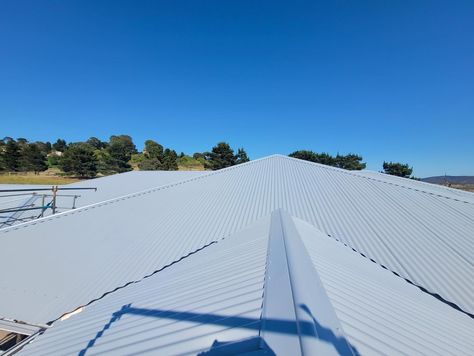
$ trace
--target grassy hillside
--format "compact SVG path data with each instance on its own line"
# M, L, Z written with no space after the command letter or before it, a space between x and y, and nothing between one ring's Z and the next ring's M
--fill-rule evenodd
M467 191L474 192L474 184L451 184L450 187L453 188Z
M51 168L46 171L35 175L33 172L17 173L4 173L0 174L0 184L26 184L49 185L59 185L73 183L81 180L79 179L65 176L58 168ZM205 170L204 163L189 156L185 156L178 159L178 164L179 170L188 171L201 171ZM133 169L138 171L138 165L132 161L131 164Z
M25 173L23 174L0 174L0 184L26 184L49 185L59 185L73 183L79 181L79 179L61 176L44 174Z
M434 184L437 184L451 187L452 188L473 192L474 192L474 176L436 176L432 177L423 178L422 181Z
M185 157L178 158L178 164L179 170L190 171L201 171L205 170L203 162L193 158L194 157L188 156L183 156Z

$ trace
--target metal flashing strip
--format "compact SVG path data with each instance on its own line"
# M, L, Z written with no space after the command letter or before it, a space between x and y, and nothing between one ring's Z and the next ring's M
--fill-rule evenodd
M322 355L354 355L353 350L344 335L341 325L321 283L318 273L315 269L290 216L287 212L278 209L272 213L265 280L261 336L272 350L277 354ZM278 328L286 328L285 333Z
M41 326L24 323L0 318L0 330L25 335L31 335L42 329L44 329L48 327L46 326Z
M4 319L6 318L0 318L0 330L5 337L0 337L0 354L6 356L15 354L17 352L29 342L38 334L50 327L47 325L41 325L31 324L14 320Z

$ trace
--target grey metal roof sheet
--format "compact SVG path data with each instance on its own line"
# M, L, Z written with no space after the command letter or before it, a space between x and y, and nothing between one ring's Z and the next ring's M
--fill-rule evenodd
M81 312L63 321L58 321L46 332L24 348L20 354L32 355L157 354L165 355L180 354L194 354L211 349L216 342L236 342L257 337L260 329L269 223L269 218L264 218L251 226L178 262L148 278L119 290L88 306Z
M352 355L353 353L345 339L338 320L322 287L316 272L290 217L286 212L275 211L270 219L265 218L248 228L203 249L149 278L111 294L91 305L79 314L63 322L58 322L42 336L23 349L25 354L145 354L194 354L201 352L219 355L261 351L268 355ZM233 353L223 352L222 347L233 343ZM247 349L248 340L259 339L252 349ZM289 292L288 297L281 297L285 292ZM286 266L286 272L281 273Z
M343 242L402 276L472 313L474 309L474 283L468 283L474 274L473 264L474 206L466 200L454 199L448 195L432 194L420 189L391 184L342 170L281 156L270 157L192 178L185 181L115 199L4 230L0 234L0 268L8 270L14 266L16 273L1 278L0 316L10 316L20 320L42 323L53 320L117 287L136 280L175 261L213 241L232 234L278 208L282 208L336 239Z
M383 268L326 235L302 220L295 219L296 227L306 246L331 302L348 339L361 355L394 355L398 354L415 355L470 355L474 349L474 321L468 315L461 313Z
M390 175L379 172L367 170L352 172L351 173L379 181L395 185L403 186L403 187L436 195L445 196L463 201L467 201L474 204L474 193L436 184L433 184L426 182Z
M14 211L14 209L27 209L36 205L39 198L36 194L31 194L13 197L6 196L0 197L0 209L4 210L0 215L0 229L5 227L10 226L17 224L20 220L19 220L26 211ZM38 216L40 213L31 214L31 210L29 216Z
M74 188L98 188L95 190L59 191L57 201L57 212L64 212L72 209L73 205L77 208L123 196L137 192L200 176L207 173L206 171L132 171L129 172L91 179L65 185L61 187ZM17 197L13 198L5 197L0 197L0 208L8 208L23 205L27 202L31 203L32 194L27 197ZM30 189L51 188L51 185L18 185L2 184L0 189ZM39 215L39 210L16 213L19 218L20 214L22 218L35 217ZM32 201L36 207L40 207L42 203L42 199L36 199ZM45 216L51 215L51 210L49 209L44 212ZM52 194L51 192L43 191L38 193ZM0 220L0 228L7 227L6 223L3 227ZM72 195L79 196L74 200ZM48 198L47 203L52 198Z
M97 191L79 191L81 197L77 199L77 206L81 207L141 191L162 186L200 176L209 173L205 171L133 171L82 181L76 183L68 184L67 187L97 187Z
M6 193L0 195L0 209L7 209L16 206L23 206L31 199L31 195L13 195ZM33 189L38 188L43 186L34 185L30 185L8 184L0 184L0 190L15 189ZM1 227L1 221L0 219L0 229Z
M471 318L429 295L320 231L306 222L277 211L252 225L189 256L150 277L112 293L86 307L82 312L64 321L55 322L52 327L25 347L20 354L32 355L107 354L195 354L212 350L217 351L219 345L234 344L233 354L241 352L240 345L260 335L275 354L330 354L335 340L347 340L352 350L336 349L339 354L381 355L386 354L469 355L474 346L473 338L474 324ZM283 325L299 318L284 309L294 302L291 308L307 310L311 318L301 320L323 329L315 334L308 333L306 324L299 328L299 332L290 331ZM286 337L294 335L312 335L310 342L324 341L307 348L299 346ZM283 337L281 343L272 336L271 330ZM279 325L277 329L264 329L273 322ZM291 276L288 282L280 280L282 275ZM305 255L311 257L309 266L305 264ZM282 271L286 264L289 270ZM287 301L286 292L291 294Z

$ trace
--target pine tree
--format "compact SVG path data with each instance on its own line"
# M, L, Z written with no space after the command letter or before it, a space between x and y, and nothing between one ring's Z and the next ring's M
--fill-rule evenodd
M5 170L10 171L20 171L20 163L21 155L20 148L17 142L13 139L9 139L6 143L2 156L3 163Z
M166 148L163 154L163 160L162 162L164 171L165 170L178 170L178 166L177 161L178 157L177 153L173 150L167 149Z
M60 152L64 152L66 150L67 146L67 145L66 141L62 139L58 139L52 146L52 148L56 151Z
M107 149L110 156L110 164L111 162L110 170L114 172L124 172L129 171L132 169L129 163L132 154L136 153L136 148L131 137L127 135L121 135L119 136L111 136Z
M363 157L355 154L341 155L338 154L335 159L335 166L345 169L350 170L361 170L366 168L366 163L362 162Z
M298 150L288 155L292 157L317 163L323 164L325 165L336 166L335 158L330 155L327 153L316 153L312 151L308 150Z
M36 175L39 171L44 171L48 168L46 162L46 157L45 153L40 150L39 145L34 143L32 144L28 144L22 151L22 156L20 161L21 163L21 170L26 171L34 171Z
M68 147L63 154L60 159L59 167L66 173L81 177L85 177L90 178L96 176L97 172L97 160L92 149L91 149L89 145L81 143L73 144Z
M240 164L242 163L249 162L250 160L244 148L239 148L237 153L235 157L236 164Z
M139 162L138 165L139 169L143 171L163 170L163 166L161 162L161 161L156 158L146 158Z
M95 149L101 149L106 147L107 145L107 143L105 142L103 142L99 139L95 137L91 137L85 142L94 148Z
M342 155L338 154L334 157L327 153L316 153L312 151L306 150L299 150L290 154L288 156L300 159L322 164L341 168L349 170L361 170L366 168L366 163L362 162L362 156L354 154Z
M236 157L234 156L234 152L228 143L223 142L219 142L216 146L213 147L211 152L205 152L206 164L207 168L214 170L216 170L232 166L236 164Z
M404 164L393 162L387 162L383 161L383 167L384 173L391 175L407 178L409 178L413 172L413 168L408 165L409 164Z

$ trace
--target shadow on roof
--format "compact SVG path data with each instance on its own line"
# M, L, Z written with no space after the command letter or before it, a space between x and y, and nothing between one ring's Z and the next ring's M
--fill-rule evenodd
M276 319L260 319L238 316L229 316L214 314L208 314L170 310L138 308L132 307L131 304L123 305L119 311L113 313L111 318L107 324L88 342L86 347L79 352L79 356L84 356L95 344L97 340L104 336L105 332L124 315L128 314L148 317L168 319L191 322L199 324L209 324L223 326L231 328L242 328L260 331L262 321L264 321L266 330L276 333L306 336L317 338L322 341L333 345L339 355L347 355L346 349L346 345L349 345L353 355L359 355L357 350L346 338L335 335L332 330L320 324L306 305L300 305L299 307L309 314L313 322L301 321L297 322L288 320ZM219 355L228 354L229 347L232 345L233 354L248 352L248 348L253 346L256 339L260 340L257 351L270 355L275 354L269 347L261 337L242 340L237 340L234 342L221 342L215 340L208 350L200 355ZM243 349L235 350L240 345ZM145 351L158 351L153 349ZM180 340L181 343L186 340Z

